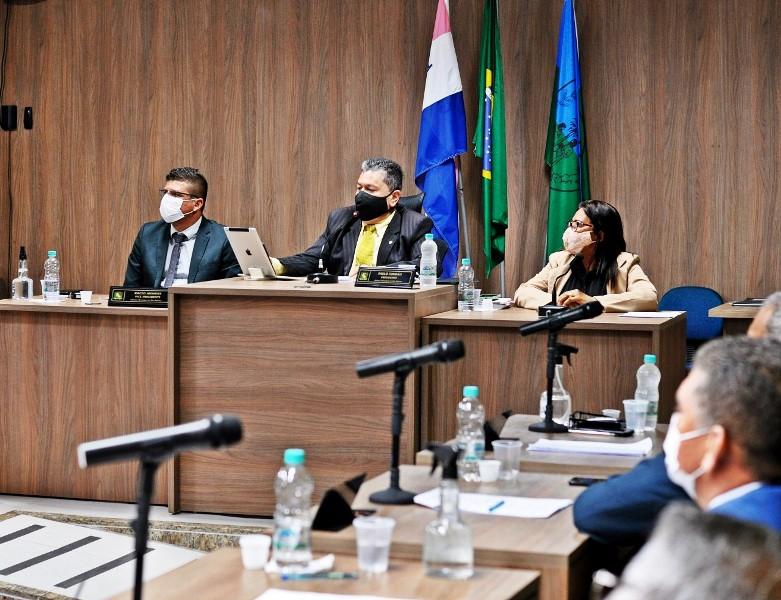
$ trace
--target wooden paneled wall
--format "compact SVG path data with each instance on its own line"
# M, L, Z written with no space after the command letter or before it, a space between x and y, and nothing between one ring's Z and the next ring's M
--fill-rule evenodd
M158 189L168 168L178 165L198 165L211 181L207 215L229 225L257 225L272 253L282 255L306 246L318 233L330 208L349 203L361 158L382 153L399 160L406 170L405 192L412 193L420 108L436 0L48 0L12 3L5 103L35 107L35 130L11 133L13 222L1 210L0 279L7 281L5 253L10 228L12 256L21 243L29 247L33 278L38 279L47 247L60 250L64 285L103 291L123 278L126 258L140 224L157 217ZM579 0L578 12L593 196L614 202L623 214L629 248L638 254L660 292L674 285L692 283L712 286L728 298L765 293L781 288L781 258L778 250L781 215L781 3L769 0ZM510 223L507 258L508 290L532 275L543 263L547 186L543 156L561 3L553 0L502 0L500 8L507 100ZM451 0L452 24L466 96L470 138L474 127L482 0ZM465 189L475 263L482 270L479 164L471 154L463 156ZM0 207L7 203L4 165L0 170Z

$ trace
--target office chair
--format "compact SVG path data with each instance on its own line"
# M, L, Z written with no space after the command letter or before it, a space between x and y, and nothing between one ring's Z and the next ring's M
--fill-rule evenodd
M708 310L723 303L722 297L713 289L699 286L680 286L668 290L659 301L659 310L675 310L686 311L686 341L687 345L686 358L686 366L687 370L691 369L694 354L697 348L710 339L721 336L723 331L723 318L708 317Z

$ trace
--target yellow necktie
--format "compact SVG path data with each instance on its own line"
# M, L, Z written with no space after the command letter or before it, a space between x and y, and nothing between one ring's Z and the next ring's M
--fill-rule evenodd
M376 234L376 227L373 225L365 225L356 247L355 262L357 266L374 266L374 253Z

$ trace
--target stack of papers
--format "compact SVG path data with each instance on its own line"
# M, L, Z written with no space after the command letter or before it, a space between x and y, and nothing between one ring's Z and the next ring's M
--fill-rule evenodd
M266 591L255 600L393 600L392 598L369 595L339 594L331 593L308 592L296 590L287 590L272 588Z
M642 440L632 443L578 441L556 440L540 439L528 446L529 451L582 453L589 454L604 454L626 456L645 456L652 450L653 444L652 440L647 437Z
M479 514L537 519L545 519L572 504L572 500L566 499L536 498L491 495L474 493L460 493L459 498L459 509L464 512ZM438 508L440 503L440 490L436 488L417 495L414 499L414 503L431 508Z
M685 311L631 311L617 315L620 317L637 318L671 318L685 313Z

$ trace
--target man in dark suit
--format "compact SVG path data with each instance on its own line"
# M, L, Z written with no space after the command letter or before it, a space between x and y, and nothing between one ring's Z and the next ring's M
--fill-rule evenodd
M160 207L161 220L144 224L139 231L128 259L124 287L147 287L151 288L168 287L172 285L227 278L238 275L241 270L224 232L223 226L202 216L208 192L208 180L196 169L187 167L173 168L166 176L164 187L159 191L162 197Z
M432 221L426 216L405 208L399 204L403 179L402 169L396 162L384 158L372 158L363 162L358 180L354 206L339 208L330 213L324 231L307 250L295 255L272 260L277 274L304 275L325 269L331 274L344 275L354 275L360 266L376 266L406 263L419 265L422 244L425 234L431 231Z

